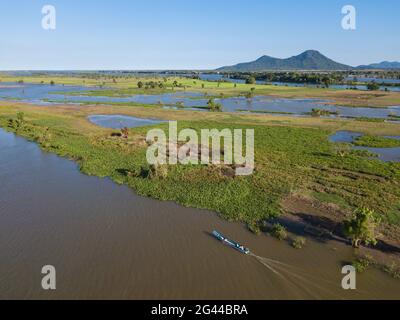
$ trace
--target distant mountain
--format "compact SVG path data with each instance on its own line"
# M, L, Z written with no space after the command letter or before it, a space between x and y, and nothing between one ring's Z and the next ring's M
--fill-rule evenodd
M250 72L272 70L348 70L353 68L350 66L338 63L328 58L317 51L313 50L309 50L295 56L285 59L281 59L268 56L263 56L252 62L242 63L232 66L228 66L217 69L217 71L244 72Z
M400 69L400 62L393 62L383 61L385 62L376 63L368 65L362 65L357 67L357 69Z

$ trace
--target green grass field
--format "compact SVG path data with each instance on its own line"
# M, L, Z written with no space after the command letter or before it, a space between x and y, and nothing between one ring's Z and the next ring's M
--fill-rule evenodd
M354 142L355 145L360 146L376 148L391 148L400 147L400 139L389 138L385 137L369 136L364 136L357 138Z
M116 182L129 185L140 194L162 200L172 200L183 205L213 210L228 220L245 222L253 229L266 218L280 214L280 201L291 194L313 193L319 201L346 204L346 209L366 206L375 210L388 223L400 223L400 164L371 160L356 153L350 153L343 157L338 155L328 137L336 130L353 129L370 135L381 134L389 135L399 131L397 125L392 124L323 119L301 119L263 115L250 115L205 113L126 106L76 106L38 107L15 103L0 103L0 126L39 143L44 150L76 160L84 173L102 177L110 177ZM144 141L148 127L131 129L129 139L111 137L111 133L116 131L95 126L85 118L91 114L122 114L179 121L179 128L193 128L198 131L204 128L255 129L255 153L256 171L251 177L231 177L224 175L222 168L202 165L191 166L179 165L168 166L168 174L164 177L148 177L141 174L148 169L145 155L147 146ZM25 114L23 125L18 126L15 121L18 110ZM167 130L167 123L156 126Z

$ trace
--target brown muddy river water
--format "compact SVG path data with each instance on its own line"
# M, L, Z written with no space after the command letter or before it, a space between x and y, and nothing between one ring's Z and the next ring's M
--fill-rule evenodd
M0 299L118 299L326 299L400 298L400 282L377 270L372 270L357 277L357 290L349 292L341 288L341 267L344 262L352 259L352 248L336 242L321 243L308 239L307 247L297 250L266 235L256 236L246 230L242 224L225 222L213 213L201 210L185 208L170 202L161 202L137 196L133 191L124 186L118 186L109 180L86 176L80 173L75 163L41 151L35 144L0 130ZM268 259L258 259L253 256L247 256L221 244L209 235L214 228L250 248L254 254ZM57 272L57 290L49 292L41 289L41 270L44 265L54 265Z

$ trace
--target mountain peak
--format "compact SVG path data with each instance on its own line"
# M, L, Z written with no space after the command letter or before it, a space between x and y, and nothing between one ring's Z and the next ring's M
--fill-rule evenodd
M233 66L220 68L218 71L224 71L253 72L271 70L347 70L352 68L350 66L338 63L328 58L316 50L307 50L300 54L286 59L275 58L265 55L252 62L246 63L241 63Z
M363 65L356 67L359 69L396 69L400 69L400 62L392 61L394 62L386 61L382 61L384 62L369 64L371 65Z
M322 55L319 51L315 50L308 50L304 51L304 52L300 54L300 56L304 55L309 56L314 56L318 55L322 56Z

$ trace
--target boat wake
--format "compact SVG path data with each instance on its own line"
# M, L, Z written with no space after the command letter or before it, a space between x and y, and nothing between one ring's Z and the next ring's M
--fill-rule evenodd
M258 256L252 253L248 254L253 257L278 277L281 278L286 285L293 288L293 289L302 290L312 297L312 298L319 299L322 297L316 293L324 293L324 297L328 296L338 300L342 298L336 294L326 287L335 288L338 284L325 280L318 279L314 279L309 275L301 275L300 273L305 273L301 270L288 264L275 260L269 258L263 257ZM325 282L326 286L322 286L317 283Z

